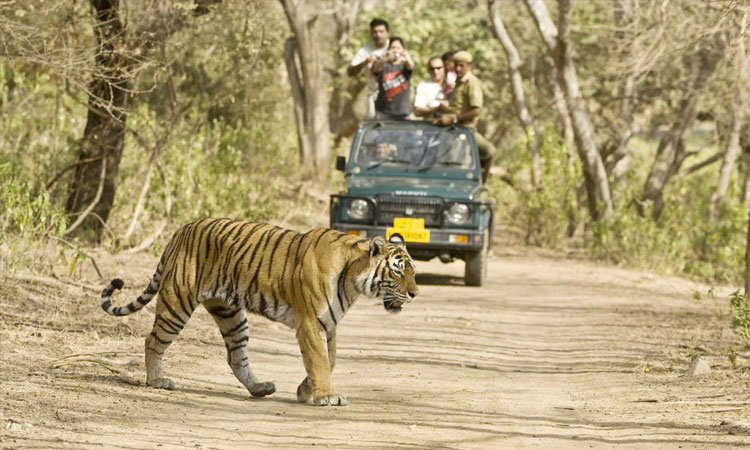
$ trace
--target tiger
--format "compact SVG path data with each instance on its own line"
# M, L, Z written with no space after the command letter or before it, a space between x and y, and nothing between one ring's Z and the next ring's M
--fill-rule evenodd
M298 402L318 405L348 405L346 397L337 393L331 385L331 376L336 360L336 327L360 295L381 299L386 312L397 313L417 296L416 268L400 235L394 234L387 243L382 235L368 239L327 228L316 228L304 233L264 223L254 223L228 219L201 219L181 227L167 243L150 283L138 298L123 306L113 306L112 294L125 286L120 278L113 279L101 292L101 307L112 316L125 316L140 310L157 295L153 328L145 340L146 384L151 387L172 390L176 389L175 381L164 376L162 361L164 353L201 303L217 323L226 347L228 363L236 377L254 397L264 397L277 391L274 382L260 382L251 369L247 349L249 337L248 312L279 322L295 330L306 374L296 391Z

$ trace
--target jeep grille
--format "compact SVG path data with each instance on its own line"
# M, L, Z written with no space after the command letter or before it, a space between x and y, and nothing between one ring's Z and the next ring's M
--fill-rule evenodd
M443 202L441 198L431 197L399 196L387 195L387 196L377 196L377 223L381 225L392 226L394 218L399 217L405 217L424 218L425 227L439 227L441 224L441 214L443 207Z

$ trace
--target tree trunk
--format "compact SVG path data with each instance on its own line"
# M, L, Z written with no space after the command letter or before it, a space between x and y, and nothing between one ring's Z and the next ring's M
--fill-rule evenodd
M633 134L633 125L634 106L637 88L637 76L635 71L628 71L619 87L620 109L619 119L616 123L619 127L615 149L605 162L605 170L612 175L613 184L621 181L627 171L629 164L630 148L629 144ZM617 35L621 41L629 41L628 52L632 52L633 31L633 7L632 0L618 0L615 10L615 21L618 30Z
M335 22L335 46L331 68L343 68L339 70L331 70L333 88L329 103L329 127L337 145L342 139L353 135L359 123L366 115L366 103L361 101L363 92L365 92L366 82L364 77L352 77L346 76L346 68L349 64L344 64L342 51L350 38L355 20L360 7L361 0L354 0L339 3L333 15Z
M505 28L499 10L499 2L495 0L488 0L489 13L495 35L500 42L507 57L512 91L519 120L525 132L528 151L532 158L531 173L532 187L538 190L542 185L542 177L539 136L526 104L522 80L520 72L521 60L515 46Z
M748 17L748 9L745 8L736 42L736 82L732 121L732 125L726 150L720 171L716 188L712 196L709 211L709 224L715 223L717 210L724 198L728 189L731 174L736 160L740 153L740 137L745 118L745 111L747 107L747 88L749 80L747 72L748 68L745 62L745 48L744 41Z
M299 78L295 39L291 37L286 40L285 46L284 59L288 74L294 106L294 111L295 121L298 138L298 143L300 158L303 162L312 161L312 145L309 140L305 128L305 114L304 110L305 100L302 84Z
M630 141L633 135L633 99L636 94L636 88L635 75L632 74L627 76L620 88L621 103L620 104L620 119L621 126L615 150L609 157L605 163L605 170L612 176L613 184L619 184L623 179L629 167L630 161Z
M708 220L709 224L714 224L716 220L717 211L720 204L723 200L729 187L730 177L736 161L740 153L739 138L740 130L743 124L744 116L740 108L735 107L734 110L731 129L729 139L720 170L715 190L712 195L709 210L709 216ZM739 96L739 92L735 95Z
M552 77L550 77L550 88L553 94L554 104L559 116L560 124L563 131L561 138L568 155L568 164L572 167L575 162L576 156L575 135L571 118L565 99L565 96L558 81L559 77L554 61L551 56L545 54L545 61L550 65L552 73Z
M744 291L746 306L750 307L750 214L748 220L746 239L745 269L744 274Z
M607 160L605 164L605 169L607 173L612 175L613 182L618 183L622 180L629 167L630 155L630 141L633 135L633 122L634 100L636 93L636 86L635 75L629 73L623 81L623 85L619 89L621 99L620 104L620 121L621 126L617 145L614 151Z
M740 160L740 166L742 182L741 201L746 209L750 208L750 126L746 121L741 130L739 143L741 151ZM746 57L746 63L749 61Z
M298 132L302 131L299 140L309 146L309 151L301 148L302 162L306 175L321 183L327 182L331 170L330 151L330 134L328 120L329 111L325 78L320 59L321 52L316 43L315 24L318 16L311 14L309 7L302 1L295 3L291 0L280 0L283 6L292 32L294 36L293 45L299 64L299 70L296 64L290 65L291 57L286 56L287 69L290 73L290 83L298 83L292 88L296 111L301 108L301 114L295 114Z
M602 160L597 148L593 127L583 100L576 71L569 48L570 44L569 38L570 22L572 14L572 0L559 0L559 33L552 21L543 0L526 0L527 7L534 20L540 34L554 60L558 73L558 81L563 90L574 131L576 145L583 167L590 216L596 221L612 213L613 209L607 176Z
M654 220L658 220L662 214L664 205L663 192L670 179L676 174L687 155L684 148L683 139L684 134L694 121L700 99L710 77L713 73L722 54L717 47L718 39L704 48L700 49L690 57L692 70L696 75L690 87L684 92L677 116L671 128L662 138L659 144L654 161L644 187L639 206L639 214L645 215L644 202L648 201L652 203L652 216Z
M80 163L76 169L66 207L68 213L74 215L86 210L89 205L96 200L100 180L101 164L106 164L104 183L100 198L92 210L90 217L86 218L78 233L97 242L101 239L103 228L112 207L117 183L117 177L124 141L126 116L125 109L128 100L129 80L127 67L129 63L117 50L124 42L124 28L119 17L119 0L91 0L95 23L94 27L97 43L96 68L89 86L89 95L87 121L80 144L77 159ZM93 161L85 164L88 159Z
M362 77L343 77L338 73L334 76L339 79L334 80L334 87L329 104L329 125L331 133L333 133L336 146L343 139L353 136L359 124L365 117L367 113L366 102L366 98L361 95L366 92L366 80Z

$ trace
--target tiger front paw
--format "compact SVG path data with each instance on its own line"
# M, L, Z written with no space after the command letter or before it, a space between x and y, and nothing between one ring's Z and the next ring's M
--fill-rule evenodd
M344 396L334 393L333 394L317 396L315 397L313 402L315 406L344 406L348 405L348 400Z
M158 389L175 390L176 386L175 382L169 378L157 378L147 381L147 385Z

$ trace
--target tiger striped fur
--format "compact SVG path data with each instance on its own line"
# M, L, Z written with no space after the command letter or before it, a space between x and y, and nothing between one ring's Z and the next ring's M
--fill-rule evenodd
M263 223L250 223L226 219L204 219L189 224L178 230L166 246L152 280L140 296L125 306L112 306L112 293L123 287L123 281L115 278L101 293L101 306L109 315L124 316L139 310L157 295L154 326L145 343L147 384L156 388L175 389L175 383L162 373L162 356L198 306L202 303L217 323L225 342L228 362L235 375L255 398L275 393L275 383L259 381L250 368L247 352L249 329L246 312L257 314L295 329L307 376L298 387L297 396L300 403L312 400L315 405L346 405L348 400L333 390L330 380L336 357L336 327L359 295L382 298L385 310L399 312L403 304L412 301L419 291L415 281L415 267L402 242L388 244L382 236L366 239L319 227L303 234Z

